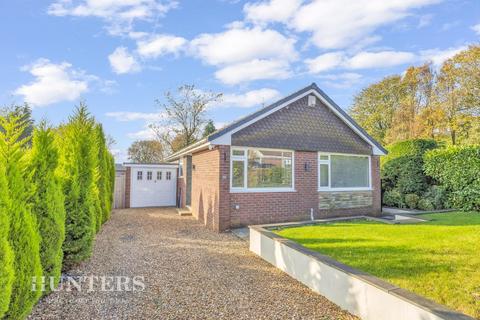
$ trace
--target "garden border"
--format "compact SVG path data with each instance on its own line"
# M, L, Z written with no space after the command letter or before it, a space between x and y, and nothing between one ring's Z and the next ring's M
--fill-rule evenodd
M250 250L303 284L353 314L367 320L382 320L386 318L393 320L474 320L469 316L449 309L428 299L394 285L374 276L341 263L327 256L306 248L295 242L273 233L269 229L307 225L336 221L358 219L365 219L364 215L355 217L328 219L309 221L250 226Z

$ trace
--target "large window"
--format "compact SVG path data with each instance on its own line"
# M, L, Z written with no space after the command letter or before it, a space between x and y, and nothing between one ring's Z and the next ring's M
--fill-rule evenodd
M233 190L254 190L263 191L285 189L289 190L293 188L293 152L280 150L244 148L246 149L232 149L231 160L231 185Z
M318 163L318 169L319 179L318 184L320 190L355 190L368 189L371 187L370 178L370 157L368 156L347 155L335 154L319 154Z

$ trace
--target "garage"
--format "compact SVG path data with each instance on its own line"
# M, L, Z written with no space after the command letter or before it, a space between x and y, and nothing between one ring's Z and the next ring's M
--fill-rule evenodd
M125 163L126 171L125 206L133 208L146 207L155 207L176 206L177 200L177 173L178 165L169 163L151 164Z

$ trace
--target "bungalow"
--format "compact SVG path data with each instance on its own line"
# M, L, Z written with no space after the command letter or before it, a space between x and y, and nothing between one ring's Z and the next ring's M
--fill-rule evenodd
M314 83L308 86L217 131L205 138L169 156L166 161L178 163L177 206L189 208L194 216L216 232L247 225L354 215L379 215L381 210L381 195L379 165L379 157L388 152L370 136Z

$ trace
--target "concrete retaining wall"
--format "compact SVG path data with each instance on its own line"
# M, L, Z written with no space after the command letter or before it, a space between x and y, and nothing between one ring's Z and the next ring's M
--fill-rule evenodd
M375 277L340 263L328 257L308 249L294 242L277 235L261 226L251 226L250 231L250 250L310 288L351 313L363 319L370 320L407 320L474 319L467 316L448 309L417 295L395 286Z

